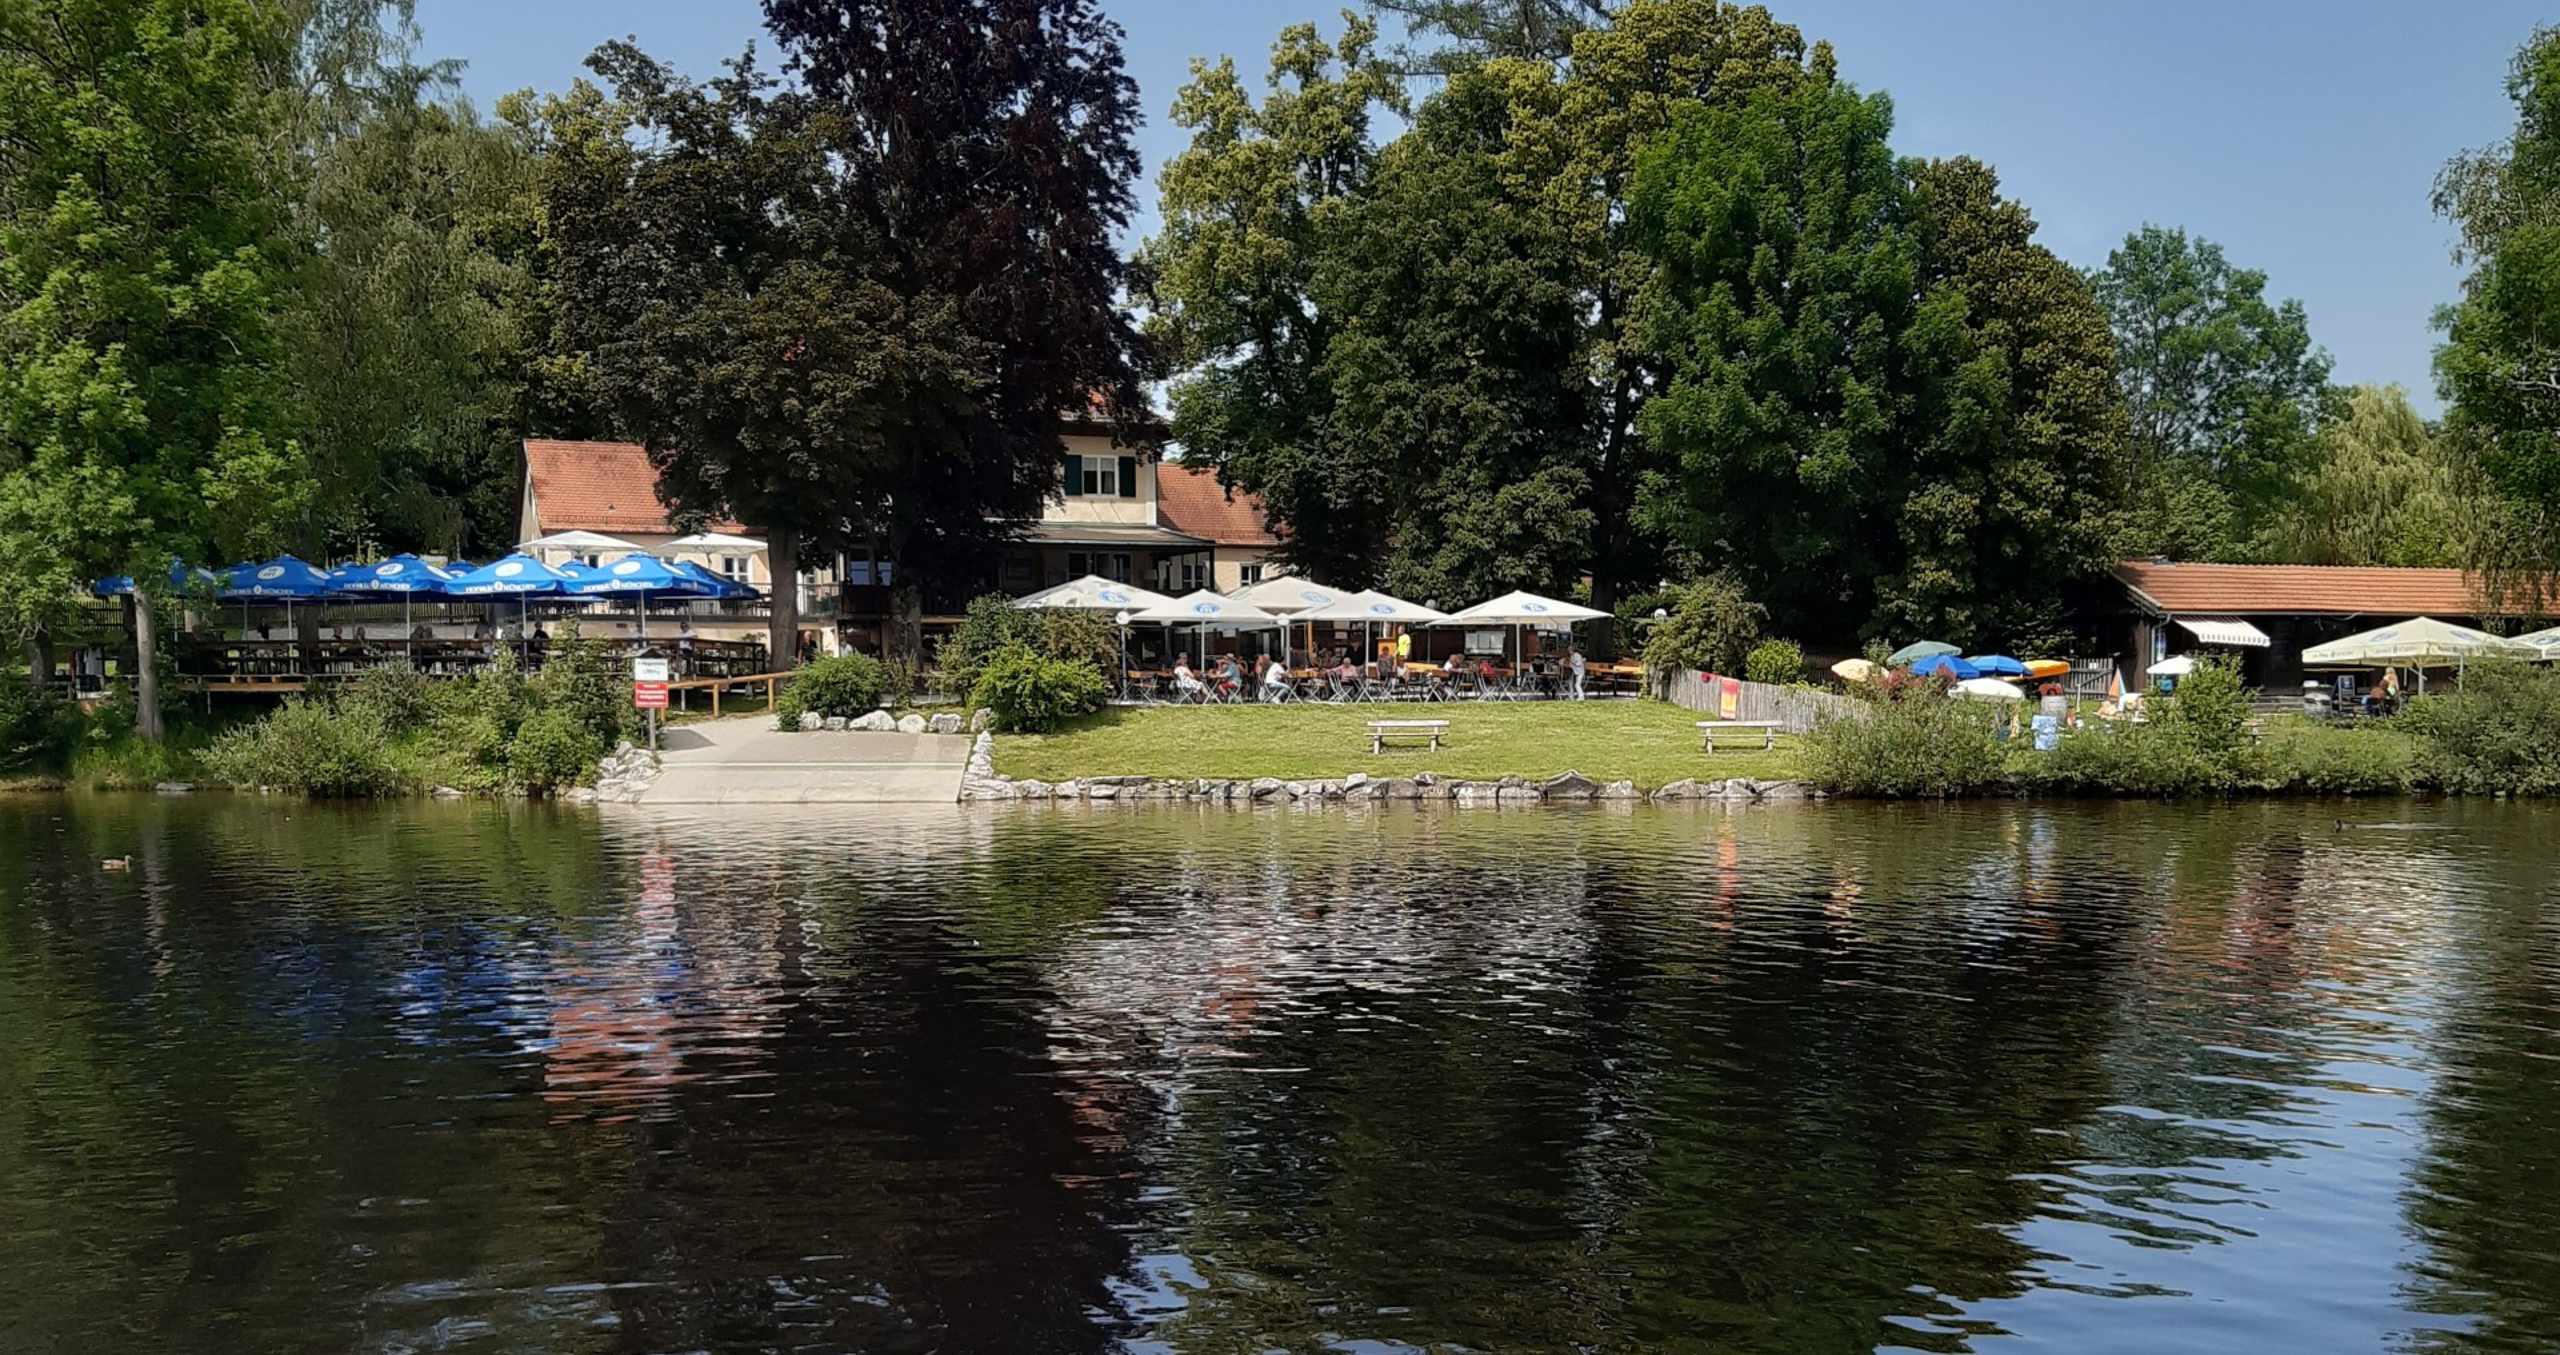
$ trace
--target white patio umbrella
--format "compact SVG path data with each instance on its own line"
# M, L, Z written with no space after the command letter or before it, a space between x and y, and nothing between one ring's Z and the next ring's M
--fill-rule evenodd
M517 551L526 553L555 549L577 553L617 551L632 554L644 552L646 548L638 543L624 539L581 529L572 529L546 535L518 544Z
M1521 591L1515 591L1448 615L1436 624L1451 627L1478 625L1507 625L1515 628L1515 658L1525 659L1525 651L1518 638L1517 628L1532 626L1550 627L1606 618L1610 613Z
M1141 612L1173 603L1173 598L1134 585L1089 574L1078 579L1018 598L1011 605L1030 610L1053 609L1098 611L1113 613L1122 611Z
M2560 660L2560 627L2554 627L2515 637L2519 643L2534 645L2543 660Z
M1171 625L1192 624L1198 628L1199 651L1205 667L1205 634L1208 629L1237 630L1276 628L1283 624L1280 618L1257 607L1206 589L1202 589L1135 612L1132 621Z
M1310 621L1357 621L1363 623L1365 635L1373 636L1376 625L1430 625L1447 619L1447 613L1374 590L1363 591L1343 597L1330 604L1299 613L1294 619ZM1372 640L1368 652L1373 657L1376 649Z
M2163 677L2183 677L2193 673L2196 663L2194 656L2181 654L2151 665L2145 670L2149 675Z
M2337 667L2405 666L2418 668L2456 666L2470 659L2498 656L2533 658L2542 653L2537 645L2426 617L2421 617L2353 635L2303 651L2302 662L2308 666Z
M672 551L688 550L754 553L764 552L768 547L765 541L733 534L717 532L699 532L680 537L668 542L662 549Z
M1228 596L1295 622L1308 619L1305 614L1317 608L1328 607L1355 594L1356 590L1336 588L1303 577L1283 575L1239 589ZM1282 630L1284 662L1292 649L1290 627L1284 624Z

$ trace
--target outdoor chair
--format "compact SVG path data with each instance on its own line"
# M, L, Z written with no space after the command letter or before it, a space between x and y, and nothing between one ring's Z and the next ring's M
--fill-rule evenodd
M1327 694L1323 699L1334 704L1344 704L1357 699L1356 689L1353 683L1332 672L1326 672L1324 679L1327 689Z
M1260 690L1261 699L1271 704L1283 704L1296 700L1296 693L1285 678L1285 670L1273 669L1273 679L1262 682Z

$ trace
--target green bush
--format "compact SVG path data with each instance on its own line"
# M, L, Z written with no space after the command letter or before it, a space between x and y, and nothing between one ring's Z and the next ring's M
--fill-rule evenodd
M2419 740L2418 769L2425 781L2460 794L2560 795L2560 670L2512 661L2489 661L2469 667L2452 693L2414 699L2393 724Z
M2214 787L2212 768L2198 758L2190 741L2161 722L2145 724L2103 723L2066 733L2049 752L2022 751L2016 769L2017 779L2026 787L2047 793L2143 796L2174 796L2198 793Z
M577 784L587 776L606 751L602 741L576 711L565 709L545 709L525 719L508 745L506 756L510 779L516 786L538 793Z
M1648 667L1658 670L1700 669L1729 675L1742 668L1753 645L1759 640L1767 609L1749 599L1738 581L1719 572L1679 589L1665 619L1651 625L1641 656Z
M373 720L389 731L413 730L431 722L435 715L434 685L421 673L405 665L371 668L339 691L335 699L340 708Z
M1019 643L999 651L983 667L971 691L971 704L992 710L997 729L1007 732L1049 732L1070 718L1100 709L1107 697L1107 687L1100 671L1089 660L1049 658Z
M2321 794L2393 794L2407 792L2418 782L2419 739L2398 730L2372 727L2333 728L2296 717L2272 722L2265 733L2262 782L2264 789Z
M935 657L942 691L955 697L974 692L980 675L993 659L1010 646L1020 645L1046 658L1085 661L1106 672L1116 660L1120 638L1110 618L1103 613L1073 610L1024 610L1000 592L979 596L968 605L960 625L941 643Z
M1791 640L1772 638L1761 642L1750 650L1745 659L1743 675L1748 681L1771 685L1789 685L1804 682L1807 665L1803 649Z
M324 799L392 794L404 788L389 729L371 717L321 701L293 698L265 719L224 733L203 755L204 767L216 778L244 786L270 787Z
M628 671L613 661L603 640L584 637L574 617L559 625L542 668L525 685L524 696L534 709L565 714L605 749L640 732L641 717L632 700Z
M884 665L865 654L848 654L818 660L800 669L784 687L782 705L794 713L824 717L858 718L878 708L885 684Z
M2000 787L2004 776L2004 757L1994 724L2007 713L1979 703L1956 700L1932 693L1914 693L1901 700L1873 703L1852 714L1823 722L1806 740L1806 768L1812 780L1844 794L1898 798L1937 798L1980 793Z
M17 674L0 675L0 770L10 772L61 768L83 736L85 722L76 705L34 687Z

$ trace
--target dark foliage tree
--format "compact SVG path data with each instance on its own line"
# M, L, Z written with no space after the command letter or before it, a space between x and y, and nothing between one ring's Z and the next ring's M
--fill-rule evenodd
M1608 24L1619 6L1614 0L1370 0L1371 12L1400 21L1409 36L1401 51L1409 70L1446 73L1494 56L1559 62L1571 55L1574 35ZM1437 48L1426 45L1435 36L1445 43Z

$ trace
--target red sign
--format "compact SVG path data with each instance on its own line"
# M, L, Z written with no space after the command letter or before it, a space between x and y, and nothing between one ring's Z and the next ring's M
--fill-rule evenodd
M665 709L668 705L668 684L662 681L640 681L633 684L635 709Z

